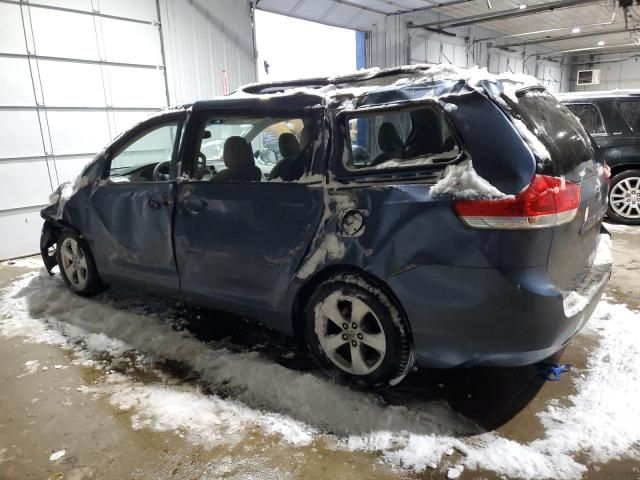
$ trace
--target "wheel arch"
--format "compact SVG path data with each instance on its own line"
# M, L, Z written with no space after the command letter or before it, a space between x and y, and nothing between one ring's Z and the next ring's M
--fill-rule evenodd
M612 177L622 173L629 170L640 170L640 158L637 163L627 163L612 165L610 167Z
M59 235L63 229L67 228L72 230L81 236L79 230L67 222L61 219L53 219L45 217L40 240L40 251L45 267L49 274L52 274L52 270L58 263L55 255L50 255L49 249L56 245L56 250Z
M298 290L294 298L291 315L291 327L294 337L300 344L306 348L304 340L303 323L303 318L304 310L311 296L317 287L323 282L332 276L338 274L353 274L361 277L372 283L386 294L397 309L404 320L408 331L411 344L413 345L413 332L406 312L398 297L388 284L381 278L356 266L340 264L338 265L330 265L317 272L304 282L304 283Z

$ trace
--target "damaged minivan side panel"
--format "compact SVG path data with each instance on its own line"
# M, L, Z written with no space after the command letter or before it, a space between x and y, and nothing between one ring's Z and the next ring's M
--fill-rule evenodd
M315 275L340 267L361 270L389 286L412 322L413 336L421 365L448 366L470 362L477 352L486 353L508 348L519 349L520 338L481 344L473 336L474 324L468 313L476 305L492 311L495 319L481 322L483 329L495 328L496 339L500 338L504 321L521 313L504 308L498 298L507 288L525 304L536 300L518 289L518 282L527 282L527 276L544 275L552 234L550 230L536 232L480 231L466 228L452 210L449 195L432 195L429 188L445 175L446 165L425 165L410 176L400 171L393 175L383 171L361 177L352 175L341 166L347 131L342 115L335 115L333 132L342 132L334 138L331 165L334 176L325 193L325 217L306 261L298 273L297 284ZM526 186L535 172L535 159L505 115L489 99L475 92L441 98L441 102L456 105L446 111L461 142L461 153L457 162L473 161L473 169L508 194L516 193ZM533 318L524 322L529 334L540 336ZM350 230L349 217L355 217L363 224L354 232ZM478 287L487 282L497 284L495 290ZM403 109L415 108L416 102L410 102ZM510 272L508 277L501 275L500 271ZM430 305L429 311L424 310L425 303ZM540 344L549 339L540 337ZM548 294L560 295L556 290Z
M357 366L359 340L388 332L397 349L374 339L376 362L398 364L381 368L385 380L400 381L417 358L420 366L445 367L481 364L521 365L538 361L560 349L587 320L607 280L577 310L565 311L565 257L578 259L567 280L589 271L600 238L603 175L595 154L585 145L576 168L540 171L541 166L560 163L537 128L547 127L544 113L530 122L508 102L518 105L521 87L505 87L485 72L451 67L413 66L391 84L378 85L394 72L374 71L348 79L320 79L305 86L304 81L251 87L225 98L195 103L186 110L164 112L126 133L96 158L74 185L59 189L57 202L42 212L46 220L42 237L43 258L49 270L56 263L50 252L61 228L72 227L87 241L103 280L149 287L259 320L285 333L304 331L304 339L319 358L330 349L345 348L339 356ZM265 176L263 170L250 177L218 176L233 163L254 173L259 155L251 145L254 127L283 119L314 117L323 130L306 173L293 181ZM179 129L169 152L140 165L119 164L120 172L113 172L113 159L151 128L178 119ZM581 137L581 131L567 120L539 85L535 95L521 103L528 109L550 107L559 111L558 123ZM247 131L214 136L210 124L236 132L231 117ZM205 137L217 143L215 158L199 150ZM352 316L369 308L359 319L373 330L364 333ZM301 131L285 133L293 144L302 140ZM573 162L577 148L561 161Z
M89 245L103 281L133 282L170 291L177 290L179 285L173 252L172 222L176 180L159 180L152 178L154 167L159 161L168 165L177 163L177 148L185 112L178 110L172 110L148 119L122 135L93 161L83 172L72 191L63 185L58 203L44 210L45 230L43 250L48 250L54 240L55 232L64 226L78 231ZM153 151L148 148L144 152L152 152L152 156L141 163L122 168L131 175L123 175L110 171L111 162L131 145L166 125L171 126L175 134L172 150L167 157L162 151L153 156ZM54 258L43 254L46 264L53 266ZM136 278L132 279L131 272L136 271ZM134 151L130 157L136 158Z
M49 205L41 211L41 216L44 220L40 243L40 252L47 271L52 275L52 270L57 264L55 253L55 246L60 230L65 227L70 227L77 230L80 226L88 223L86 212L83 218L82 209L77 207L87 201L88 193L98 183L104 169L105 150L97 154L91 162L84 167L75 182L66 182L60 185L49 197Z

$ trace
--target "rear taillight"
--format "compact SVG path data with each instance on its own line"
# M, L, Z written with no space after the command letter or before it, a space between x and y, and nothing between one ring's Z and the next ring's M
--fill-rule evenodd
M511 230L516 229L531 229L551 227L569 222L576 216L580 203L580 185L561 178L542 175L535 175L527 188L513 197L491 200L456 200L453 204L454 211L466 225L474 228Z

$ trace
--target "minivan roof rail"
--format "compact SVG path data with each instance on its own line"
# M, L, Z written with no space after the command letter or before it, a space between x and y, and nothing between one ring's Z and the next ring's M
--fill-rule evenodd
M328 85L334 85L339 88L342 85L352 85L360 82L388 77L398 75L420 71L425 71L432 67L432 64L420 64L418 65L402 66L386 68L382 69L378 68L365 69L351 74L331 77L320 77L280 81L249 84L239 88L238 90L250 94L263 94L283 92L289 89L298 88L310 88L312 89L321 88Z

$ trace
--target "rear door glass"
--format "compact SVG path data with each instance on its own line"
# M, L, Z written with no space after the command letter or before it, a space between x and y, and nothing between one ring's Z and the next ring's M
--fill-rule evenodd
M566 106L573 114L577 116L588 134L602 134L606 133L600 112L594 104L566 104Z
M621 100L617 103L619 112L631 130L636 132L640 131L640 100Z
M534 90L525 90L517 93L518 103L510 102L510 109L516 118L520 118L530 132L534 134L549 152L551 160L543 161L538 161L538 173L550 175L567 175L570 180L580 180L580 177L574 178L569 174L582 164L594 160L595 154L590 138L578 118L574 115L552 95L548 91ZM589 170L593 170L592 165L585 165Z

